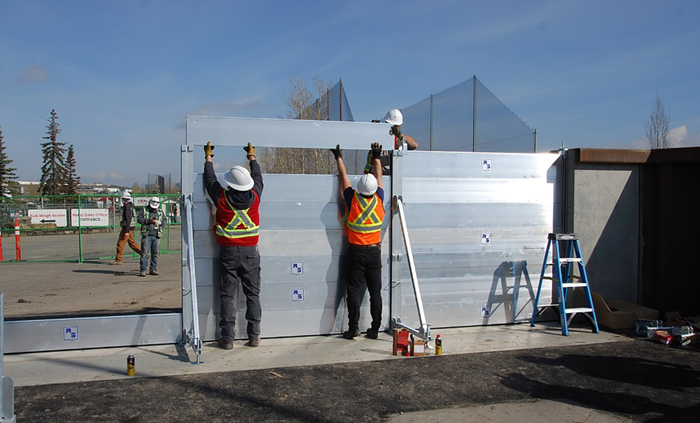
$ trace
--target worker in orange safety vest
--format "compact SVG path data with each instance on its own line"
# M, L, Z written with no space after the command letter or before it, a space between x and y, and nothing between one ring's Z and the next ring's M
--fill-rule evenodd
M364 278L370 295L371 327L367 329L366 337L377 340L381 322L382 309L381 286L381 229L384 216L384 193L382 181L382 171L380 158L383 147L377 143L372 143L371 148L373 172L364 174L357 183L357 190L353 189L342 159L342 151L339 145L330 150L334 155L337 164L339 183L348 212L347 221L349 248L347 259L347 304L349 321L348 330L342 333L344 338L351 339L359 336L360 298L359 286Z

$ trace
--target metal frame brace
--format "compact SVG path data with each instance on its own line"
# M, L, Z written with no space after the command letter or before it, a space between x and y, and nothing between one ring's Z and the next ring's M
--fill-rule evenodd
M431 340L430 335L430 326L426 320L421 294L414 262L413 255L406 222L402 197L394 195L392 199L392 210L399 215L400 223L412 282L419 319L420 328L416 329L404 324L399 316L392 317L392 327L399 327L407 330L416 336L424 340L428 343Z
M198 306L195 267L194 246L194 232L192 224L192 211L193 213L192 194L183 195L185 207L187 226L187 236L188 244L187 263L189 271L191 303L192 323L191 329L188 329L188 324L183 324L183 334L182 345L189 345L192 349L196 356L196 361L191 364L201 364L200 357L202 350L202 341L200 335L198 316Z

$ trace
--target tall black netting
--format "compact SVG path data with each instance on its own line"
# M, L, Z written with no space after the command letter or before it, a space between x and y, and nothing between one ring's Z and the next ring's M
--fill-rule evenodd
M420 148L438 151L524 152L534 152L536 143L536 132L532 129L510 110L477 79L475 77L402 110L404 117L403 132L412 136L418 141Z
M337 84L327 90L320 98L315 100L305 114L310 118L320 120L343 121L354 121L354 120L343 86L341 79Z

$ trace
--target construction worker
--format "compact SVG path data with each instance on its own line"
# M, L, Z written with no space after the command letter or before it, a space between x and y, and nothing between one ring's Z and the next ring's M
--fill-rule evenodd
M165 214L159 206L159 198L155 196L150 198L148 206L141 209L137 219L141 227L141 247L140 270L140 276L145 278L147 270L150 268L149 275L158 275L157 267L160 239L163 233L163 229L166 224L166 219ZM150 253L150 267L149 264L149 251Z
M240 284L246 297L246 311L248 346L257 347L260 342L260 325L262 311L260 301L261 280L260 273L260 257L258 249L259 229L260 221L259 208L263 187L262 171L256 160L255 149L249 142L245 149L249 163L250 171L241 166L234 166L223 176L228 186L224 188L217 180L212 160L214 147L208 142L204 148L205 154L204 181L206 190L216 207L214 234L220 249L220 323L221 333L217 344L224 349L232 349L235 336L234 328L237 314Z
M337 163L339 184L348 210L347 223L349 245L347 259L347 303L349 322L348 330L341 335L348 340L359 336L360 295L359 288L364 278L370 295L371 327L367 329L366 336L372 339L377 339L381 321L382 309L381 286L381 227L385 212L383 204L384 195L380 157L383 148L377 143L372 143L371 148L373 171L362 176L358 182L356 190L352 188L342 157L342 151L339 145L329 151L333 153Z
M120 222L121 229L116 248L116 253L115 260L109 263L112 265L122 265L124 248L127 243L132 250L137 254L141 255L141 250L135 241L133 232L135 228L136 222L135 210L130 193L128 191L124 191L121 197L123 207L122 218Z
M388 111L382 122L391 124L390 134L394 136L394 149L398 151L405 142L408 150L414 150L418 148L418 143L414 138L401 132L401 126L403 123L403 117L402 112L398 109L393 109ZM391 175L392 154L391 150L382 151L382 154L380 158L382 166L383 175ZM370 173L372 168L372 164L370 155L368 155L368 160L365 169L365 173ZM378 120L374 120L371 122L381 122Z

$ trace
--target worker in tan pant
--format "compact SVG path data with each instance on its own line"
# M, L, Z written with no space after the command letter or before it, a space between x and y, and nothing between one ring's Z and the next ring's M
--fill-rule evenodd
M112 265L118 265L122 264L123 254L127 242L129 246L136 254L141 255L141 250L134 238L134 230L136 221L135 212L135 208L131 200L131 194L126 190L122 195L121 199L123 203L124 211L123 209L122 219L120 223L121 229L116 248L116 253L115 260L109 263Z

